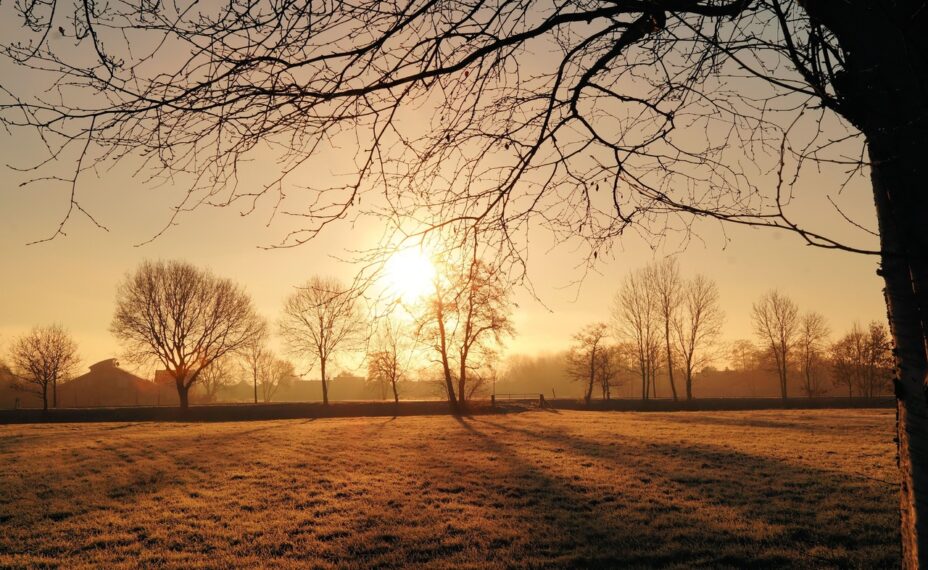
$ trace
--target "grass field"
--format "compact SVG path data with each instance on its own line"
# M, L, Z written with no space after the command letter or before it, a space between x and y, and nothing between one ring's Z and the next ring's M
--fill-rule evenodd
M547 411L456 419L450 416L298 420L226 423L47 424L0 427L0 567L342 568L411 566L476 568L539 567L895 567L898 556L892 410L824 410L792 411L639 413Z

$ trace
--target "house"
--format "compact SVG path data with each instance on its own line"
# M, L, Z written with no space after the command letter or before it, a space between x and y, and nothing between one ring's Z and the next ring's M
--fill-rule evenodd
M88 372L60 385L58 392L58 407L96 407L150 405L177 405L177 391L172 391L140 377L120 367L117 359L110 358L91 365Z

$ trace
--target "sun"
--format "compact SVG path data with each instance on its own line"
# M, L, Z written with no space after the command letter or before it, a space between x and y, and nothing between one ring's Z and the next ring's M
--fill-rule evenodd
M434 287L435 268L427 255L418 248L409 248L393 254L387 262L385 268L386 283L390 293L405 303L412 303L431 292Z

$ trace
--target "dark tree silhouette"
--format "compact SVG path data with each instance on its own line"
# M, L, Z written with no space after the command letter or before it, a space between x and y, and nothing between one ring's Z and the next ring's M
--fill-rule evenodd
M813 311L801 315L796 345L802 378L801 389L808 398L822 395L826 392L820 372L824 366L825 356L830 330L823 315Z
M335 279L318 277L313 277L297 290L286 300L279 326L281 334L293 354L303 357L314 365L318 364L320 368L323 404L328 405L329 366L338 354L358 349L362 340L364 324L358 308L357 292Z
M157 363L164 367L175 381L181 408L189 407L189 389L199 380L201 373L218 359L241 350L264 332L264 323L257 315L246 292L229 280L215 277L211 272L177 261L143 263L123 281L116 293L116 310L111 326L113 335L123 343L128 359L140 363Z
M680 310L673 324L673 328L681 363L687 400L693 399L693 378L696 370L705 366L713 359L713 348L719 337L724 319L724 314L720 306L718 288L715 282L701 275L683 282L682 287Z
M176 215L198 205L242 202L246 211L262 197L306 221L283 244L302 243L361 203L363 193L378 193L383 200L367 200L369 211L407 222L406 235L438 230L464 240L468 230L495 244L516 271L525 267L528 227L545 226L559 239L583 239L591 261L630 226L659 237L674 229L689 229L693 216L740 224L787 229L815 246L879 255L896 352L903 557L905 566L928 565L928 251L925 150L928 146L928 12L921 1L825 0L632 0L569 2L281 2L233 0L213 5L39 0L12 4L24 26L1 43L3 56L28 69L29 80L4 76L0 116L8 129L36 128L50 151L49 168L71 163L70 169L36 176L68 184L71 199L58 234L72 213L81 211L78 176L104 162L136 157L158 174L189 182L189 191ZM870 174L877 213L879 246L844 243L805 223L793 197L794 183L815 167ZM312 159L345 142L357 144L357 173L347 184L332 188L325 182L301 192L285 183ZM262 186L238 187L239 169L253 153L281 148L281 169Z
M388 387L391 390L395 404L399 402L399 396L398 385L406 375L406 370L409 360L404 328L400 326L398 322L388 317L382 317L374 342L374 348L368 355L368 381L374 383L378 386L382 399L386 399Z
M478 259L475 247L470 255L456 256L441 263L433 280L434 286L431 294L424 298L416 311L417 339L433 349L440 365L449 402L454 410L458 410L464 407L468 398L487 379L487 360L494 357L494 350L514 333L511 317L513 306L509 289L498 267Z
M69 377L75 370L79 362L77 346L67 331L57 324L47 327L35 328L29 333L13 339L10 349L10 357L15 375L26 384L31 384L42 397L43 410L48 410L48 392L51 387L53 407L57 407L57 386L60 381Z
M604 323L595 323L587 326L582 330L574 335L574 343L567 356L567 371L572 380L584 383L584 403L589 404L598 379L602 378L603 353L608 350L607 339L609 335L608 326Z
M780 392L783 399L788 398L788 376L791 358L796 343L800 325L799 313L796 304L786 295L774 290L762 296L753 306L751 315L756 335L775 363L780 387Z
M632 272L627 275L613 301L612 314L612 323L617 336L626 339L634 347L636 363L641 380L642 399L647 399L652 396L656 397L656 387L657 373L660 367L660 316L657 293L651 285L653 267L649 266Z

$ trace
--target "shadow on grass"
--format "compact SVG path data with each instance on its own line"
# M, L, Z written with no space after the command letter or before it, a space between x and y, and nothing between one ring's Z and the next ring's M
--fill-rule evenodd
M774 537L758 539L742 536L727 536L732 529L718 528L704 534L705 545L716 544L717 557L710 565L780 565L788 562L775 553L792 551L798 559L813 564L826 562L843 566L894 567L898 559L896 484L870 479L861 475L794 464L777 458L752 454L712 445L665 443L625 434L617 435L614 441L603 443L555 429L528 430L484 418L473 422L516 433L563 453L576 454L604 463L615 471L631 471L640 483L662 492L677 521L683 526L698 525L705 529L708 522L695 511L721 506L735 511L743 521L757 521L778 530ZM655 559L655 563L686 563L683 559ZM643 561L622 559L622 563L635 564ZM608 549L617 549L621 544L608 544ZM700 554L711 557L713 548ZM650 530L641 527L640 534L647 535ZM470 426L466 426L471 433L481 433ZM576 491L569 496L578 499Z

